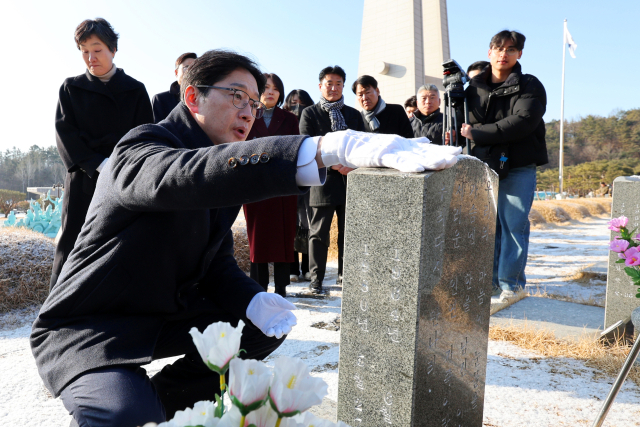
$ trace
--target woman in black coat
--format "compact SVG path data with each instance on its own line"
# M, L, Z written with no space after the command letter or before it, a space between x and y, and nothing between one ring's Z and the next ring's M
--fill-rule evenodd
M294 242L294 260L290 265L290 281L297 282L300 280L310 281L308 246L309 219L310 214L309 205L309 191L304 194L297 197L297 223L296 238ZM305 90L299 89L295 89L288 94L283 105L283 109L294 114L299 122L302 112L305 108L314 104L313 100ZM301 253L301 261L299 254Z
M66 79L60 89L55 121L57 148L67 171L62 209L62 225L55 255L50 286L53 287L82 227L95 187L98 175L117 143L128 131L137 126L154 122L149 97L143 84L125 74L123 70L116 67L113 61L117 48L118 36L106 20L99 18L95 20L85 20L75 30L75 40L87 68L84 74Z

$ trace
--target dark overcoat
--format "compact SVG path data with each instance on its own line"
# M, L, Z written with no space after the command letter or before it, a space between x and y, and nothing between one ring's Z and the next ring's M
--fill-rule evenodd
M370 128L369 122L365 118L365 114L363 110L361 113L364 124L364 130L367 132L371 132L383 134L393 134L401 136L405 138L414 138L413 129L410 121L404 109L401 105L393 104L386 104L385 109L375 116L381 124L375 131Z
M152 122L153 118L148 94L142 83L125 74L122 69L117 69L115 74L106 85L89 73L66 79L60 89L55 121L57 148L67 171L62 209L62 234L56 249L52 275L54 282L73 247L82 226L95 189L98 176L96 169L112 152L117 142L130 130L137 126Z
M180 101L180 86L177 81L176 81L171 84L169 91L158 93L152 97L153 123L157 123L165 119Z
M518 61L507 78L499 87L493 89L487 84L492 74L490 65L471 80L466 92L473 144L472 154L477 156L480 149L497 144L508 144L510 168L522 167L532 164L539 166L548 163L548 158L543 117L546 110L547 101L545 88L535 76L522 73L521 65Z
M310 191L310 199L309 206L314 207L346 205L346 192L347 176L341 174L337 171L327 167L326 183L322 186L316 187L312 187ZM329 113L323 110L320 103L304 108L300 121L300 135L323 136L332 131ZM348 129L359 131L364 131L364 125L361 114L355 109L345 105L341 111L344 117Z
M213 146L185 106L180 104L160 125L149 124L135 128L119 142L99 178L94 198L76 245L33 325L30 342L39 372L47 388L55 397L75 377L92 369L114 365L147 363L151 361L156 340L164 324L171 319L185 319L212 310L230 313L253 327L246 317L246 308L253 297L264 289L240 270L233 256L233 241L230 229L242 204L266 198L303 193L308 187L298 188L295 180L298 148L305 138L300 136L273 137ZM243 166L230 160L254 153L268 153L255 164L249 163Z
M280 262L294 262L294 250L293 245L296 232L297 214L297 196L281 196L243 205L250 248L250 260L255 263ZM295 115L276 106L271 120L268 129L263 119L256 119L246 140L264 137L282 135L299 135L298 121Z
M434 144L442 145L443 129L443 123L444 115L439 109L426 116L422 114L418 109L414 113L414 119L411 123L414 133L414 137L418 138L421 137L427 137Z

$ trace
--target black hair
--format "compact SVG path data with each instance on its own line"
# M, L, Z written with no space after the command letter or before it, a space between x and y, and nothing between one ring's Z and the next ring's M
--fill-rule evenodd
M283 107L284 110L290 111L292 110L292 106L291 102L292 98L296 95L298 96L300 105L305 106L309 106L314 105L314 102L310 96L305 90L299 89L295 89L290 92L286 97Z
M97 18L93 20L88 19L79 24L76 29L74 35L74 39L78 49L80 50L80 44L84 43L89 38L94 35L102 41L112 53L115 53L117 49L117 44L119 36L114 30L109 22L102 18Z
M192 52L188 52L181 55L176 59L175 64L175 69L177 70L182 63L187 59L197 59L197 54Z
M526 38L523 34L515 31L503 30L492 37L489 48L502 47L506 41L512 41L516 50L523 51Z
M183 78L180 97L184 100L184 91L188 86L209 85L214 85L225 78L234 71L240 68L244 69L250 72L256 81L259 95L263 94L266 81L264 76L254 61L247 57L232 51L217 49L208 51L194 61ZM202 95L206 97L210 88L203 87L198 89Z
M355 95L358 84L359 86L360 84L363 88L372 87L373 89L377 89L377 87L378 83L376 79L371 76L367 75L361 75L352 85L352 90Z
M405 109L409 107L416 108L417 108L417 97L414 95L406 100L404 104L404 107Z
M274 73L262 73L265 78L265 84L268 79L271 79L274 84L275 85L279 92L279 97L277 101L276 106L281 106L284 101L285 96L284 93L284 86L282 80Z
M336 65L334 66L329 66L322 69L319 75L319 81L322 82L326 75L330 74L334 74L338 75L342 78L344 83L346 80L346 74L344 70L340 66Z
M477 61L473 63L468 67L466 71L468 75L471 71L481 71L487 66L491 64L487 61L481 60L482 61Z

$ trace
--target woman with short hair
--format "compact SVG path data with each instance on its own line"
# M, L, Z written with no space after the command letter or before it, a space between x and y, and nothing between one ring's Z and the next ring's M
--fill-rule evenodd
M98 18L94 20L85 20L76 28L74 36L76 45L81 52L86 68L85 73L65 80L60 89L55 121L57 148L67 171L62 209L62 223L54 260L50 287L54 286L82 228L95 188L98 177L118 141L133 128L153 121L151 105L144 85L126 74L112 62L117 51L118 35L106 20Z
M296 231L297 211L297 196L283 196L243 205L247 228L247 232L250 248L250 258L251 264L250 277L257 282L267 290L269 282L268 262L274 262L274 276L275 292L286 297L286 286L290 283L289 266L294 260L294 239ZM284 87L282 81L275 73L264 73L267 82L260 100L266 107L263 117L255 120L247 140L269 136L284 135L299 135L298 120L295 115L280 108L284 100Z

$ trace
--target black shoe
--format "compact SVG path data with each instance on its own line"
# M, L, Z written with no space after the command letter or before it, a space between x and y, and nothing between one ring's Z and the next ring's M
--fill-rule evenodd
M343 278L340 274L336 280L336 285L338 286L342 286L343 282Z
M276 286L275 289L275 293L278 294L284 298L286 298L286 286Z
M321 283L317 281L312 281L309 285L308 287L312 294L322 294L323 292L323 290L322 283Z

